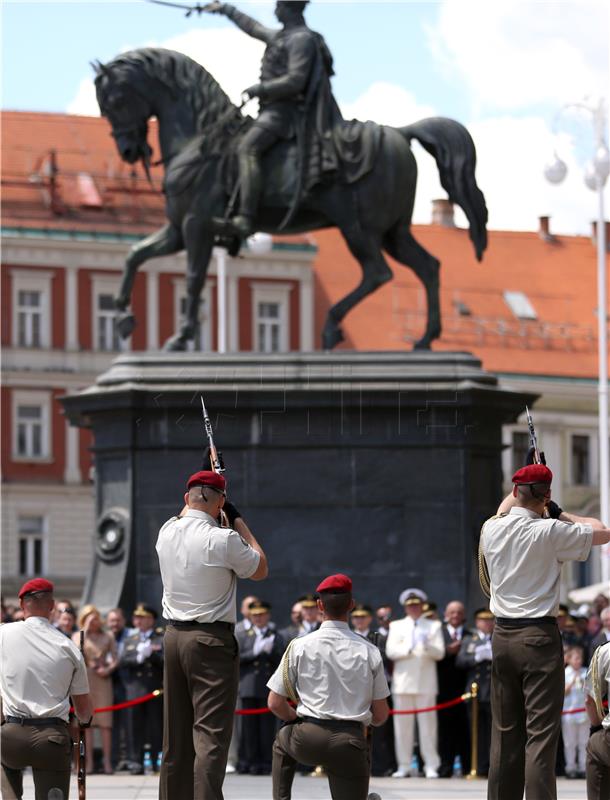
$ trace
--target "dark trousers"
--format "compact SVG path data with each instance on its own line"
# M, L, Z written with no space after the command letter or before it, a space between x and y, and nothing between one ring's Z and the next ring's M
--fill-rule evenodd
M113 713L112 726L112 764L115 769L121 763L131 758L133 748L132 737L132 716L131 709L127 708ZM127 698L125 686L122 682L117 680L113 685L113 704L123 703Z
M48 800L49 792L53 789L60 790L63 800L67 800L69 793L72 746L72 740L67 726L58 725L42 727L12 723L4 723L0 730L0 743L2 767L1 792L3 800L19 800L23 793L22 770L28 766L32 767L35 790L35 800Z
M239 755L238 772L256 774L267 774L271 772L272 748L276 732L276 717L270 713L252 715L242 715L241 720L239 742ZM241 698L241 705L243 709L257 709L266 707L266 698Z
M328 777L332 800L367 800L370 770L369 750L365 735L364 728L353 727L348 730L322 726L304 721L300 721L282 728L276 737L273 747L273 764L272 768L273 800L290 800L292 785L297 764L301 763L312 766L322 765Z
M392 717L389 717L387 721L381 726L371 728L372 767L370 772L374 776L383 776L393 772L397 769L394 747L394 729ZM391 706L391 697L388 699Z
M179 629L168 624L165 634L163 760L161 770L159 796L161 800L223 800L222 788L233 726L239 676L238 646L231 630L218 622L205 628Z
M517 628L509 628L496 624L492 641L493 658L491 687L492 735L488 795L488 800L522 800L525 787L526 800L556 800L555 766L565 686L562 645L558 629L553 623Z
M606 728L591 735L587 745L586 774L587 800L607 800L610 796L610 729Z
M438 749L441 762L439 772L440 777L451 777L456 756L460 757L463 773L468 774L470 767L470 733L468 721L468 714L464 703L441 711L438 715ZM438 703L458 697L464 690L463 688L454 692L451 697L439 696Z

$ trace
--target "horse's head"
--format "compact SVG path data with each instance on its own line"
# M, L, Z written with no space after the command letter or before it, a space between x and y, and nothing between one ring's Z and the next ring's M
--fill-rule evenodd
M93 66L96 72L95 85L98 104L102 115L107 118L111 125L114 138L121 158L132 165L141 159L147 174L152 151L147 141L148 120L153 114L151 103L133 75L113 63L106 65L96 62Z

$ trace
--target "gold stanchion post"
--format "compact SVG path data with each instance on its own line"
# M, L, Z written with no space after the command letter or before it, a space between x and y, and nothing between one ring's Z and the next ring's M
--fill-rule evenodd
M470 773L466 776L468 780L476 780L478 777L477 773L478 757L478 684L474 681L471 685L471 730L471 766Z

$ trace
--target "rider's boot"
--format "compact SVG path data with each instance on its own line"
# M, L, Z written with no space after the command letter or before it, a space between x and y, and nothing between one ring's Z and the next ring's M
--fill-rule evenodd
M215 217L213 221L215 229L220 233L237 236L243 240L255 232L254 224L261 192L261 169L258 157L252 153L244 153L239 155L240 213L227 220Z

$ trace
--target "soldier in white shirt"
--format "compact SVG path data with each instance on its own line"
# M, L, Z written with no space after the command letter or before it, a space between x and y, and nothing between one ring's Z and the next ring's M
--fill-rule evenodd
M160 800L221 800L239 681L238 647L234 635L236 616L236 578L265 579L268 570L265 554L235 507L226 502L226 484L223 476L211 471L201 471L189 477L185 499L186 505L180 517L173 517L161 528L156 546L163 584L163 615L168 621L164 641L165 658L164 681L164 731L160 789ZM216 521L223 506L232 527L222 529Z
M26 582L19 592L20 606L24 613L24 621L5 624L0 628L0 687L3 721L0 735L2 770L2 800L14 800L23 796L22 770L32 766L36 798L46 799L54 789L66 800L69 795L72 743L68 723L71 697L78 718L84 727L90 725L93 714L84 659L76 645L49 622L54 610L53 584L46 579L38 578Z
M290 800L296 764L321 765L327 773L333 800L366 800L370 773L370 760L365 731L366 725L383 725L389 714L387 699L389 691L379 650L367 640L350 630L347 621L353 605L351 580L342 573L324 579L317 588L319 594L318 607L325 617L320 628L291 642L278 668L267 684L270 690L268 704L274 714L287 723L278 733L273 746L273 800ZM288 698L297 702L296 710L289 705Z
M542 464L530 464L513 474L514 491L499 505L498 514L483 525L480 543L480 571L482 588L490 597L490 609L497 616L492 645L492 739L488 788L488 800L522 800L524 788L527 800L556 800L555 764L564 694L563 650L557 623L561 569L566 560L587 560L592 546L610 541L610 532L597 520L567 514L551 501L552 471ZM554 516L546 519L547 507Z
M586 774L587 784L587 800L606 800L610 795L610 713L603 707L603 701L610 699L610 641L597 649L589 667L586 679L586 693L585 707L591 724L590 735L587 747Z
M438 683L436 663L443 658L445 651L441 622L422 618L423 604L429 599L421 589L409 588L401 593L399 600L407 615L402 619L391 622L386 645L386 656L394 662L392 675L392 689L393 709L397 711L429 707L435 704L438 691ZM437 778L440 761L437 745L437 721L436 712L428 712L421 714L393 715L396 756L398 768L392 777L407 777L410 773L413 751L415 715L417 719L421 755L425 763L426 778Z

